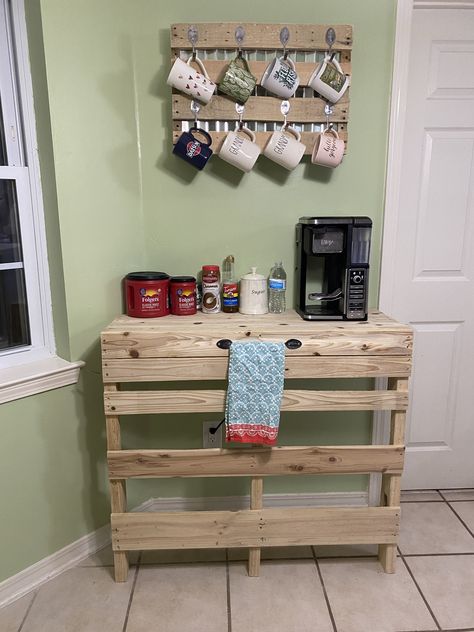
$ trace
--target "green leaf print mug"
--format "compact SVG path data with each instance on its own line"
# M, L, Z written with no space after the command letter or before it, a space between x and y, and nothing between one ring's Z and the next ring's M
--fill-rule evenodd
M247 61L239 54L235 59L230 62L223 78L218 85L219 91L227 95L237 102L244 104L251 95L255 88L257 81L250 71Z

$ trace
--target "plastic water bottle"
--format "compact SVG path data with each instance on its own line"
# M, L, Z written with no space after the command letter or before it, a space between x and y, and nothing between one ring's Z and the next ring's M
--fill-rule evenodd
M269 307L269 313L283 313L286 309L286 280L287 276L282 264L282 262L276 262L270 272L268 283Z

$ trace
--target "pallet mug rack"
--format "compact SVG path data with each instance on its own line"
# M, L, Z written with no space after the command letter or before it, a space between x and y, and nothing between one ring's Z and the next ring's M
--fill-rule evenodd
M256 133L256 142L263 149L272 133L283 124L280 98L267 95L260 82L266 68L272 59L283 52L280 36L281 29L286 26L290 32L286 51L296 64L300 84L294 97L290 98L290 110L286 120L301 132L301 140L306 146L305 154L311 154L317 135L327 123L326 103L308 84L311 75L327 51L326 34L329 28L334 28L335 37L331 49L347 76L351 75L352 26L348 25L225 23L202 23L193 25L180 23L171 26L171 53L172 63L179 57L184 60L188 60L194 49L202 60L212 81L218 83L228 64L236 56L238 48L242 50L252 73L258 80L254 93L245 104L244 120L247 126ZM234 130L238 118L235 108L235 102L225 96L216 93L209 104L201 106L197 121L198 125L212 136L214 151L218 151L227 132ZM174 145L183 131L188 131L195 123L191 108L191 98L173 89L172 96L173 143ZM329 121L347 145L347 127L349 116L350 86L341 99L333 106ZM193 46L187 33L192 25L197 30L197 40ZM237 27L242 27L245 33L244 39L238 44L235 37Z

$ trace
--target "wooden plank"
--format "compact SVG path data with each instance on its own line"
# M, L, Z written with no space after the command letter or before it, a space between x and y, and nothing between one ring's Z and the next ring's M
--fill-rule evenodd
M195 329L225 328L229 327L249 329L255 326L264 326L266 330L272 329L276 332L290 326L292 330L310 332L326 336L335 330L342 331L353 334L361 330L372 333L377 332L382 329L388 332L411 334L412 328L391 318L378 310L369 310L368 321L305 321L298 315L294 309L288 309L282 314L249 315L239 314L231 314L222 312L215 314L204 314L200 312L192 316L177 316L171 315L159 318L135 318L123 314L116 317L107 327L104 333L109 331L126 329L131 332L144 330L153 331L197 328Z
M112 528L112 542L114 550L131 550L265 546L318 545L388 543L395 543L399 532L400 508L352 507L310 507L306 508L273 508L256 510L159 513L141 513L113 514L111 518Z
M285 351L287 356L349 356L398 355L411 356L413 336L409 334L381 330L374 332L360 330L356 333L334 328L330 334L309 333L303 328L299 330L290 329L291 333L285 335L263 326L256 325L249 329L232 327L219 329L215 327L210 331L203 328L178 329L170 326L169 330L150 331L144 327L143 331L125 331L109 330L102 335L102 350L104 359L116 358L195 357L201 358L227 356L229 352L218 347L217 342L223 338L234 340L243 340L247 339L276 342L283 342L290 338L297 338L302 344L299 349Z
M121 359L107 359L103 361L103 378L105 383L114 382L175 381L213 379L227 379L228 361L227 357L206 358L205 362L200 358L140 358L134 359L129 357ZM285 365L285 379L300 378L335 378L393 376L405 377L409 376L411 368L410 358L406 356L387 356L311 357L287 355Z
M194 23L198 30L198 40L196 46L197 50L208 49L236 49L235 30L238 26L243 26L245 30L245 37L241 45L242 49L272 49L281 50L280 33L282 27L287 26L290 32L290 39L288 43L288 50L327 50L327 45L325 39L326 32L329 27L335 28L336 40L333 46L333 50L350 50L352 46L352 25L291 24L273 24L226 22L224 23ZM188 30L192 23L176 23L171 26L171 45L172 49L191 50L191 45L188 39Z
M108 452L109 477L113 479L134 478L176 477L247 476L362 473L381 472L402 473L404 450L403 446L364 446L287 447L265 448L208 449L188 450L125 450Z
M252 96L247 101L245 105L244 121L271 121L282 122L281 105L281 98L269 96ZM291 108L288 115L288 122L303 123L326 122L326 116L324 112L325 100L318 98L303 98L293 97L291 101ZM228 120L233 121L238 120L235 109L235 103L226 97L217 95L206 105L201 107L199 114L199 121L219 120L224 121ZM172 120L189 120L191 116L190 104L192 99L185 94L172 94ZM349 109L349 89L337 104L333 105L332 123L347 122Z
M251 479L250 502L250 509L263 509L263 478L259 477L255 477ZM260 569L261 549L257 547L252 547L249 551L248 573L250 577L255 577L259 576Z
M313 149L318 133L314 132L303 132L301 140L306 146L304 154L308 156L312 154ZM210 134L212 141L212 148L214 152L219 152L222 144L226 136L227 132L217 132L211 130L207 132ZM256 142L262 150L264 149L273 132L256 132ZM182 132L180 131L173 131L173 144L176 143ZM340 138L345 141L347 141L347 131L339 134Z
M211 80L218 84L228 66L230 60L220 60L202 59ZM319 62L304 62L296 61L296 68L300 81L299 87L308 86L309 80ZM262 61L248 60L248 64L251 72L257 80L257 85L261 85L261 80L266 69L271 61ZM351 75L351 63L346 61L340 65L346 75ZM177 55L174 55L172 60L173 62Z
M104 393L106 415L176 413L199 412L220 412L224 410L226 392L222 390L185 390L181 391L125 391L114 393ZM375 391L335 391L284 390L281 411L378 410L387 410L392 409L403 410L407 409L408 397L406 393L379 390Z
M109 483L111 502L111 509L112 513L121 513L126 512L127 508L126 487L126 480L111 480ZM107 416L106 422L107 450L121 450L121 441L120 422L118 416ZM113 552L115 582L124 582L127 580L129 565L128 554L125 552ZM103 390L107 393L116 393L119 387L115 384L105 384Z

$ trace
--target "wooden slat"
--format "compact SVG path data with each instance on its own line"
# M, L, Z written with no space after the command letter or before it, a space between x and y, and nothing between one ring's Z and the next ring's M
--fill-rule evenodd
M182 391L125 391L114 393L105 393L104 397L106 414L116 415L203 412L220 412L224 410L226 392L221 390L186 390ZM281 411L378 410L403 410L407 409L408 399L407 394L391 391L335 391L285 390L281 407Z
M401 473L403 464L404 448L400 446L363 446L288 447L182 450L134 450L108 451L109 476L113 479L136 478L235 476L298 475L304 474L359 473L382 472Z
M312 154L313 149L318 133L304 132L302 135L301 141L305 144L306 148L304 154L308 156ZM218 132L210 130L208 132L212 140L212 148L215 153L219 151L227 133L225 132ZM273 132L255 132L256 142L262 150L264 149ZM176 143L182 132L180 131L173 131L173 144ZM347 142L347 132L346 131L339 133L339 137L343 140Z
M245 49L274 49L281 50L280 31L283 26L288 26L290 33L290 39L288 43L288 50L327 50L327 45L325 39L327 29L331 26L336 30L336 40L333 46L333 50L350 50L352 46L352 26L348 25L294 24L270 24L227 22L223 23L195 23L198 29L197 49L236 49L235 30L238 26L243 26L245 30L245 37L241 47ZM171 47L175 49L188 50L192 48L188 38L188 30L192 23L176 23L171 26Z
M159 318L138 318L130 317L124 314L118 316L106 327L105 332L124 329L133 332L145 330L149 331L178 330L195 328L207 330L213 328L239 328L250 329L255 326L276 331L289 327L293 331L302 331L311 332L324 337L336 330L345 331L347 335L356 333L360 330L369 333L377 333L381 330L388 332L395 332L408 334L412 333L412 328L391 318L378 310L370 310L368 321L305 321L298 315L294 309L289 309L281 314L249 315L239 314L231 314L222 312L215 314L204 314L200 312L192 316L177 316L171 315Z
M251 480L250 503L250 509L263 509L263 478L259 477L255 477ZM249 551L248 573L250 577L259 577L261 553L261 548L252 547Z
M271 121L282 122L281 105L281 98L266 96L252 97L246 101L244 119L248 121ZM287 117L289 122L301 123L326 122L326 116L324 112L325 101L319 98L291 98L291 108ZM201 107L198 117L200 121L217 120L223 121L228 120L233 121L238 120L235 109L235 103L226 97L217 95L206 105ZM172 120L190 120L190 111L191 98L183 94L172 94ZM333 105L332 123L347 122L349 109L349 89L337 104Z
M218 83L225 72L230 60L216 60L202 59L205 67L212 81ZM300 87L308 86L309 80L319 62L298 62L296 64L296 68L300 81ZM260 61L248 60L249 67L251 72L257 80L257 85L261 85L261 80L266 69L271 61ZM345 74L350 75L351 71L351 64L348 62L344 62L340 65ZM175 57L173 55L173 62Z
M111 518L112 530L112 544L114 550L129 550L236 547L347 544L395 543L399 532L400 508L352 507L310 507L306 508L273 508L257 510L160 513L145 513L113 514Z
M205 362L199 358L140 358L134 359L130 358L103 360L103 382L181 381L186 380L227 379L228 358L206 358ZM347 357L304 357L287 356L285 363L285 378L329 378L394 376L405 377L409 376L411 368L410 358L405 356L375 356L363 357L359 356Z
M303 344L299 349L285 351L287 356L346 356L399 355L410 356L413 340L412 333L381 329L373 331L365 330L361 327L354 332L337 326L328 332L319 332L316 328L312 331L302 325L286 330L284 335L281 329L267 328L263 322L247 328L237 325L218 328L215 323L213 328L194 326L189 322L189 328L180 328L172 326L167 330L159 329L155 330L144 327L142 331L116 330L108 330L102 334L102 350L104 359L114 358L195 357L226 357L229 352L218 347L217 342L224 337L233 340L255 339L262 341L283 342L290 338L297 338Z

